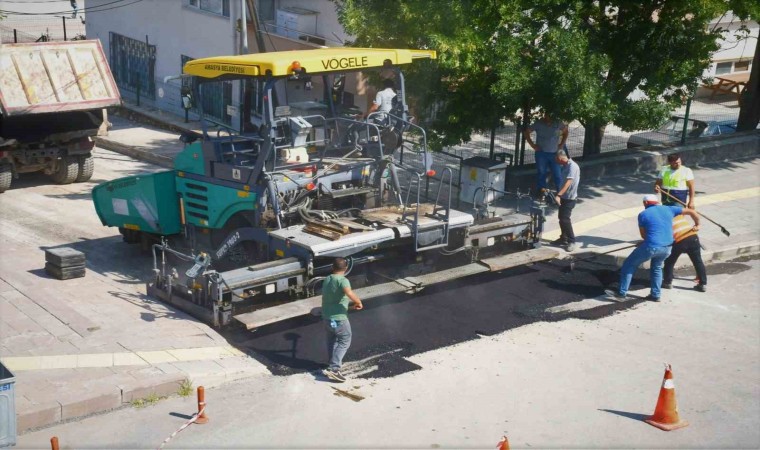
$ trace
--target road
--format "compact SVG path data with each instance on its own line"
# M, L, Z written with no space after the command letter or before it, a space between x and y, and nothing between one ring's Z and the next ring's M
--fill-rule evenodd
M608 267L587 266L568 273L563 262L543 263L428 288L415 297L398 296L367 302L367 309L351 316L356 338L346 361L350 382L334 386L316 373L324 357L319 321L308 317L249 332L230 331L225 338L264 364L271 373L207 390L209 424L191 426L171 441L166 448L282 447L351 448L492 448L505 432L514 448L603 447L760 447L760 391L759 260L745 260L710 266L709 294L695 293L685 271L661 304L636 300L618 305L600 298L605 283L615 279ZM18 244L17 259L35 258L30 249L70 242L88 253L88 267L138 293L149 270L149 258L122 244L115 230L102 227L94 214L88 191L95 182L156 169L110 152L99 152L94 183L66 186L49 185L43 176L26 177L1 198L3 241ZM154 448L186 421L195 408L193 398L171 398L142 409L128 408L19 436L17 448L49 448L49 437L58 435L62 448ZM692 424L685 429L667 434L640 421L653 411L661 383L663 361L673 364L681 415ZM357 402L337 394L336 387L364 398ZM158 320L142 324L144 330L168 323ZM641 279L633 287L646 296ZM180 314L173 323L190 322Z
M253 378L207 391L209 424L192 426L175 437L165 448L493 448L503 433L508 433L513 448L757 448L760 444L760 408L758 343L760 339L758 261L742 261L711 266L710 294L693 292L690 277L680 277L662 303L642 302L612 315L590 320L539 321L493 334L471 334L468 339L406 356L410 370L395 376L351 379L345 385L334 385L309 372ZM195 409L194 398L173 398L144 409L130 408L21 436L18 448L43 447L54 434L68 447L154 448L187 420ZM691 422L688 427L667 434L640 421L654 409L663 375L663 362L672 363L681 417ZM370 340L363 316L378 321L384 309L397 309L397 304L355 314L355 332L360 341ZM416 320L390 331L401 334L388 342L391 351L426 325ZM414 316L438 320L439 312L418 299L400 305L415 303L422 312ZM335 386L364 398L357 402L336 394ZM470 301L467 287L450 292ZM283 334L280 345L286 355L291 341Z

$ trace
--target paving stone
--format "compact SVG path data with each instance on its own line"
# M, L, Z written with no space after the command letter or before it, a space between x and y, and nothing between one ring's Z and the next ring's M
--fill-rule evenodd
M160 363L177 361L177 359L167 351L139 351L135 353L141 358L151 364L155 364Z
M83 368L88 367L109 367L113 366L113 353L103 353L101 354L83 354L77 355L77 367Z
M73 368L77 368L77 355L56 355L52 356L43 356L37 357L41 359L40 366L41 369L52 369Z
M6 282L1 279L0 280L0 293L9 292L9 291L13 291L16 289L14 288Z
M129 352L122 353L113 353L113 366L141 366L146 365L149 363L137 355L137 354Z
M219 359L215 361L219 366L228 371L231 370L243 370L248 371L250 370L262 373L268 373L269 371L264 365L252 358L245 356L241 357L235 357Z
M203 347L199 348L191 348L167 350L168 353L175 357L177 361L195 361L200 360L215 359L223 357L228 357L232 356L231 352L225 347Z
M17 357L3 357L2 360L3 364L12 372L18 372L28 370L37 370L42 368L42 363L40 357L19 356Z
M182 372L189 379L193 380L199 377L212 376L220 375L224 373L223 367L218 364L216 360L212 360L208 361L185 361L170 363Z

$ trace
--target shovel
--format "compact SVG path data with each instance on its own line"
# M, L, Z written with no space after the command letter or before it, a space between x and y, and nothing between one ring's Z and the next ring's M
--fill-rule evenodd
M639 245L638 243L634 243L627 246L601 253L595 254L589 257L575 260L575 258L572 259L569 266L565 271L566 273L574 270L576 262L582 262L591 260L596 258L600 256L635 247Z
M729 237L730 237L730 232L724 227L720 224L703 214L695 210L696 213L707 220L719 227L722 233ZM673 200L685 207L688 206L683 202L662 189L657 190L664 194Z

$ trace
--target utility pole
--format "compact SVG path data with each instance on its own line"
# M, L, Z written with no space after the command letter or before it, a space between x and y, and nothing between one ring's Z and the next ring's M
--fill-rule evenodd
M241 36L242 42L240 54L248 54L248 42L247 21L246 0L241 0L241 15L240 19L241 27Z
M251 21L256 39L258 53L263 53L267 52L263 37L263 35L258 17L256 6L256 0L247 0L248 10L251 14Z

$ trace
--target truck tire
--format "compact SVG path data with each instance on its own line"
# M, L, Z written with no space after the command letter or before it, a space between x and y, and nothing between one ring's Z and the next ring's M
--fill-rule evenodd
M12 170L10 165L6 164L0 164L0 193L4 192L10 188L12 180Z
M85 182L91 179L94 171L94 160L93 155L89 154L87 155L82 155L78 156L78 169L77 176L75 182Z
M54 181L59 184L69 184L76 181L79 170L79 162L77 158L72 156L63 156L58 162L57 170L51 176Z

